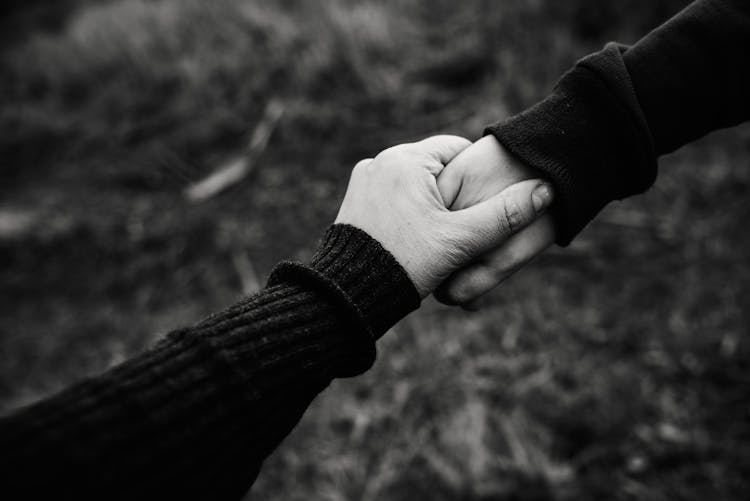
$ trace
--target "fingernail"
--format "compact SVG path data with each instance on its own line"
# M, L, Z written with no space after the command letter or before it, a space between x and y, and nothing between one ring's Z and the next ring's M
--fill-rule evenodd
M550 204L552 200L552 191L549 185L545 183L540 183L532 192L532 201L535 211L539 213L545 210Z

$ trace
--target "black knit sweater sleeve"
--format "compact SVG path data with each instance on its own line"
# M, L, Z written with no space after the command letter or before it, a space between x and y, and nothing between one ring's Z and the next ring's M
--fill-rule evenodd
M658 156L672 151L714 130L738 124L750 118L750 0L698 0L631 47L609 43L604 49L581 60L560 79L550 96L524 112L487 128L506 148L524 162L547 175L556 187L556 203L551 212L555 219L558 243L565 246L609 202L642 192L651 186L656 176Z
M419 305L419 296L402 268L389 253L365 233L351 226L333 225L309 266L283 262L272 274L268 288L191 328L173 331L153 349L105 373L0 420L0 475L4 496L16 491L22 499L119 499L240 499L254 481L263 460L296 425L310 401L336 377L356 375L368 369L375 359L375 340L397 321Z

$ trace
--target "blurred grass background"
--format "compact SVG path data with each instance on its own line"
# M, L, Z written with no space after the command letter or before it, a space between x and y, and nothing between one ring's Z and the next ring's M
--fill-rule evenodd
M353 163L387 146L441 132L477 137L485 125L524 108L544 96L559 75L579 58L613 39L631 43L686 4L685 0L516 0L418 1L334 0L326 2L214 0L35 0L3 3L0 34L0 410L7 412L139 352L162 334L232 303L283 258L307 258L338 208ZM384 338L376 366L363 377L335 382L313 405L299 426L268 462L248 499L321 500L744 499L750 489L750 312L750 238L746 229L750 208L750 129L746 126L713 135L663 160L658 185L646 195L610 207L567 249L553 249L492 294L483 312L470 314L428 302ZM183 189L243 152L251 133L271 100L282 102L286 111L250 175L232 189L198 205L185 200Z

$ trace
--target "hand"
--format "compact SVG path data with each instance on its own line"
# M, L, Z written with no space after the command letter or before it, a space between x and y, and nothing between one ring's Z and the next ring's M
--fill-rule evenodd
M438 188L437 177L454 157L471 144L468 140L454 136L435 136L416 143L399 145L385 150L374 158L360 161L353 170L346 194L335 222L358 227L380 242L396 259L406 271L421 297L425 297L454 271L468 264L475 258L503 244L510 236L536 219L550 201L531 194L547 186L538 180L527 180L509 187L469 207L454 211L448 210Z
M460 210L491 199L515 183L538 177L533 171L507 152L493 136L486 136L462 151L443 170L437 180L438 188L445 203L451 210ZM447 304L461 304L470 309L474 309L478 298L496 286L554 242L554 231L551 218L546 214L513 236L508 238L461 269L452 274L435 292L436 299Z

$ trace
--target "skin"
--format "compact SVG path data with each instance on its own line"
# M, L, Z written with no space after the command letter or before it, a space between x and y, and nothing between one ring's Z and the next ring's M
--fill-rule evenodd
M443 282L435 293L437 299L446 304L457 304L471 310L478 309L480 298L526 264L554 242L554 230L550 216L545 215L490 250L478 256L471 262L451 275ZM484 137L459 153L443 170L438 178L438 188L445 203L451 210L460 210L488 200L515 183L537 177L536 173L510 154L492 135Z
M393 255L406 271L422 298L426 297L452 274L506 243L515 234L542 216L551 199L551 192L546 183L538 179L526 179L508 186L494 194L482 193L482 200L450 211L443 195L456 194L450 199L455 206L464 189L446 189L445 193L438 187L438 179L447 164L472 145L468 140L455 136L434 136L416 143L402 144L385 150L374 158L360 161L353 170L345 197L335 222L358 227L380 242ZM469 169L456 167L450 178L451 182L459 182L471 173ZM472 179L465 178L467 187L475 184Z

